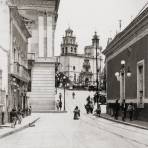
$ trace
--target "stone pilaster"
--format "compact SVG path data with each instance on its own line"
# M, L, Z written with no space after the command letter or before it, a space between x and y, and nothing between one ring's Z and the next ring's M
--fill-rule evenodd
M41 15L39 15L38 18L38 27L39 39L38 37L39 49L38 48L39 51L39 57L44 57L44 17Z

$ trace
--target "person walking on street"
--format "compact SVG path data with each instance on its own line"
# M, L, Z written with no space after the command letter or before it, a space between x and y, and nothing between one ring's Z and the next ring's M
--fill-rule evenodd
M74 117L73 118L74 120L78 120L80 117L80 111L78 107L79 106L76 106L73 112L74 112Z
M75 99L75 92L73 92L72 95L73 99Z
M114 111L115 115L114 116L117 121L118 119L118 118L120 106L118 102L118 99L117 99L114 105Z
M121 105L122 117L122 121L125 121L126 116L127 106L124 98Z
M62 101L60 99L59 104L59 108L61 112L62 106Z
M21 124L22 120L22 115L21 108L18 108L17 114L18 124Z
M14 107L11 112L12 123L11 126L13 128L15 128L17 121L17 117L18 119L16 108Z
M129 113L129 116L131 122L133 119L133 117L134 107L132 102L128 105L128 109L127 109Z
M56 107L59 112L59 100L57 100L56 103Z
M4 125L4 122L5 110L3 105L2 110L2 125Z
M62 106L62 95L63 94L59 93L59 108L61 112Z
M32 112L32 108L30 104L29 109L29 114L30 116Z
M62 98L62 94L60 93L59 93L59 98L60 102Z
M95 111L96 115L100 117L101 111L101 107L99 103L97 105L97 109Z

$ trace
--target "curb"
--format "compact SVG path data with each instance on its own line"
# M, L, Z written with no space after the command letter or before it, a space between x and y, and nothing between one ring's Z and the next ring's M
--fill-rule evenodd
M31 127L31 125L32 125L40 119L40 117L37 118L31 122L17 129L15 129L6 133L2 135L0 135L0 139L4 138L5 137L13 134L22 130L26 128Z
M67 113L69 111L34 111L31 113Z
M146 127L135 124L130 124L132 123L125 122L118 120L116 120L106 117L100 115L101 118L109 120L114 122L119 123L126 125L131 126L142 129L147 130L148 130L148 128ZM99 116L94 115L97 117Z

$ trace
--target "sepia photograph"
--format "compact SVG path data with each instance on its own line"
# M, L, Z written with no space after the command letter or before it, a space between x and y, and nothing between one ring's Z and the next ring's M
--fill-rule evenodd
M148 148L148 0L0 0L0 148Z

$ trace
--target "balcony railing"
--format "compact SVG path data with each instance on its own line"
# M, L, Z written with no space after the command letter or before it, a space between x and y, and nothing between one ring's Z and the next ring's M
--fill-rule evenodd
M30 80L30 79L29 75L28 70L25 66L21 65L17 62L13 62L15 63L11 66L13 66L11 73L14 74L20 78L24 79L28 81Z

